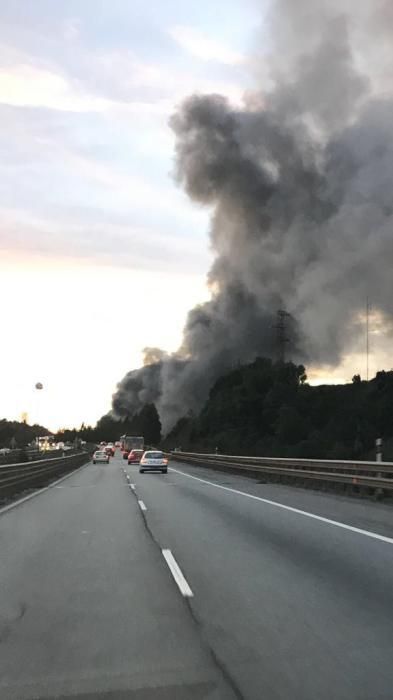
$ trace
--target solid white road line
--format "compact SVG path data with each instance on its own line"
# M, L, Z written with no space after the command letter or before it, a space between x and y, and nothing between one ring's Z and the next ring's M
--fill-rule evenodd
M378 540L389 544L393 544L393 538L385 536L366 530L359 528L337 521L333 520L274 501L260 497L235 489L217 484L201 478L196 477L171 467L170 470L186 477L219 489L239 495L244 496L250 499L264 503L274 507L280 508L294 513L309 518L340 528Z
M0 509L0 515L4 514L9 511L29 500L50 489L56 487L60 483L66 479L70 477L81 469L92 463L93 462L88 462L85 464L80 466L47 486L36 491L6 506Z
M146 506L142 500L138 500L138 503L142 511L147 511L147 507Z
M193 597L193 593L186 580L170 549L163 549L162 553L168 565L178 587L180 591L184 597Z

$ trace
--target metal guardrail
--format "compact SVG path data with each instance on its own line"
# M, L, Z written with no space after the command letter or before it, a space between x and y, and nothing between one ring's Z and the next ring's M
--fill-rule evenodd
M57 449L41 451L36 448L27 447L29 448L15 449L4 454L0 453L0 466L5 465L45 459L48 459L52 457L67 456L80 452L80 449L72 448L67 447L67 448L61 450Z
M382 496L385 491L393 491L393 462L349 461L322 460L287 458L231 456L227 455L181 452L177 451L171 453L171 458L209 467L221 469L230 469L258 474L267 474L278 477L288 477L298 480L343 484L355 487L368 487L373 489L377 495Z
M5 464L17 463L24 461L31 461L40 458L40 452L35 448L25 448L23 449L15 449L8 451L10 452L2 453L0 451L0 465ZM42 452L41 455L42 458Z
M90 461L90 457L89 453L84 451L72 455L42 459L34 461L2 465L0 465L0 500L4 500L30 488L37 488L45 485L50 481Z

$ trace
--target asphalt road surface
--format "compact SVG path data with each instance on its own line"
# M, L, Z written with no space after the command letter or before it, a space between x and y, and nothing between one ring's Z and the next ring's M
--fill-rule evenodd
M174 462L168 474L142 474L117 456L108 465L89 464L52 488L0 515L0 700L64 699L93 700L170 700L243 698L249 700L391 700L393 696L393 512L390 506L282 486L259 483L250 479Z

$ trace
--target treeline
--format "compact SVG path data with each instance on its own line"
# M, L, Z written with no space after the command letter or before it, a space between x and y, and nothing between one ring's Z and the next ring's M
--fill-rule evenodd
M102 417L95 426L90 426L83 423L79 428L65 429L59 430L54 436L56 442L72 443L77 439L95 444L104 440L115 442L123 434L144 436L146 445L159 445L161 441L161 423L156 409L153 404L146 404L139 413L130 418L120 421L115 419L109 414ZM36 437L41 436L52 435L51 431L40 425L28 425L27 423L2 419L0 423L0 447L15 448L22 448L34 441Z
M46 427L38 425L31 426L24 422L14 421L9 421L5 419L0 419L0 447L15 448L22 448L34 441L36 437L51 434Z
M221 453L250 455L336 459L375 459L375 439L381 437L384 442L384 459L393 459L393 372L379 372L373 380L365 383L357 374L349 385L313 386L308 384L304 366L291 363L276 363L268 359L258 358L253 363L238 367L216 381L200 414L184 416L162 441L160 420L154 404L145 405L138 414L121 421L117 420L110 414L103 416L94 427L82 424L80 428L60 430L55 437L56 441L73 442L76 438L96 444L103 440L115 442L123 434L144 436L146 445L162 446L168 449L180 447L184 450L213 452L217 449ZM51 434L46 428L3 420L0 423L0 446L24 447L39 435Z
M81 428L68 429L60 430L56 435L56 441L72 442L77 438L88 443L98 443L102 441L113 442L117 441L121 435L139 435L144 436L146 444L153 445L158 445L161 441L161 423L156 409L154 404L146 404L141 411L132 417L120 421L115 419L109 414L102 417L93 428L82 423Z
M258 358L253 363L239 367L222 377L216 382L202 411L198 416L190 415L181 419L165 439L166 448L180 447L184 450L213 452L217 449L220 453L335 459L375 459L375 438L382 437L385 443L384 459L392 458L393 432L393 372L379 372L373 380L366 382L355 376L351 384L315 386L307 385L305 369L302 365L275 363L268 359Z

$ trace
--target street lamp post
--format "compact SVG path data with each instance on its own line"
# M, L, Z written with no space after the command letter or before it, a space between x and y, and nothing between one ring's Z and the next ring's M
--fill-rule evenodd
M43 386L42 382L37 382L35 385L35 389L38 393L39 392L43 390ZM38 449L39 451L40 449L40 445L38 437L40 436L37 436L36 438L36 442ZM39 424L39 420L38 411L37 409L37 413L36 420L38 426ZM38 406L38 400L36 403L36 410Z

